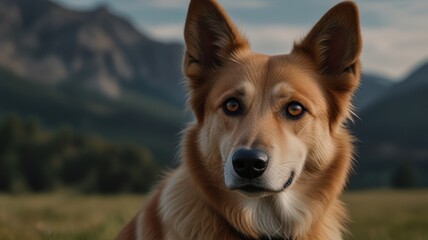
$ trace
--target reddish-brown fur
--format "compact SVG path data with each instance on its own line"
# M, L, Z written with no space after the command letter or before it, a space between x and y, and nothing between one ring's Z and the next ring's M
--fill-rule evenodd
M349 2L340 3L329 11L315 26L303 40L296 44L289 55L268 56L251 52L248 41L242 36L215 0L191 0L185 29L186 51L184 59L184 72L187 77L189 93L189 104L197 120L184 131L180 166L165 177L153 193L144 209L122 230L117 239L244 239L257 239L263 236L299 240L331 240L342 239L346 212L339 199L351 167L352 151L352 138L343 125L352 115L350 100L358 84L360 72L359 58L361 47L358 13L355 3ZM293 184L281 192L268 192L253 196L228 189L225 178L230 155L240 147L264 149L271 157L269 169L265 171L266 185L275 189L287 179L291 169L297 173ZM226 116L221 105L231 96L241 99L245 113L238 117ZM308 109L302 119L294 120L286 118L282 113L285 105L296 100Z

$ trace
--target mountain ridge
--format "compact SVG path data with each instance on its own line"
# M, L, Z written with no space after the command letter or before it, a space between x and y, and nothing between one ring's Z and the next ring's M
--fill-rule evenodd
M0 64L21 76L49 84L58 85L71 81L85 89L92 89L111 97L120 97L123 88L143 89L147 86L162 92L163 91L173 96L174 100L184 102L182 95L184 91L179 83L182 79L181 65L183 46L177 43L163 43L155 41L139 32L126 20L111 13L108 8L102 7L87 11L76 11L67 9L53 2L45 0L20 1L0 0L0 7L1 11L0 18L0 51L4 52L0 58Z
M395 83L393 81L385 77L379 75L363 73L361 77L360 83L359 87L354 95L354 104L358 112L361 112L371 104L381 97L384 92Z
M0 76L0 117L14 112L25 117L36 117L49 127L55 128L67 123L78 130L95 133L114 140L133 141L147 147L153 152L155 159L165 165L169 165L175 154L178 141L177 133L184 127L185 117L182 112L185 100L185 92L181 84L183 78L181 67L183 47L180 43L161 43L140 32L124 18L115 16L107 7L101 7L87 11L70 10L48 0L0 0ZM418 67L401 82L394 83L385 77L363 73L360 88L356 91L354 103L359 117L351 127L357 138L357 168L358 175L351 179L351 188L368 187L387 187L391 176L402 162L408 164L423 176L428 176L428 125L428 61ZM421 180L421 185L428 186L428 177Z
M428 62L422 64L404 80L395 84L384 91L382 95L359 114L360 119L355 122L354 131L358 140L358 160L357 169L358 175L353 177L351 182L351 186L356 187L385 187L392 183L388 181L397 169L403 164L412 169L417 174L420 181L419 186L428 187L428 173L428 109L427 105L428 101Z
M401 81L396 84L389 89L385 94L384 99L388 99L395 96L400 94L407 93L410 91L415 90L418 88L423 87L427 87L428 85L428 61L426 61L419 65L410 72L410 74Z

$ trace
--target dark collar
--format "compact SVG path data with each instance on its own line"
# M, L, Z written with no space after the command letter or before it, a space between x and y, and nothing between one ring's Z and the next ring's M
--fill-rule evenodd
M241 236L241 240L293 240L293 237L286 237L288 238L277 236L262 236L256 239L251 237L249 237L241 233L239 235Z
M292 240L292 238L285 238L277 236L267 237L269 236L263 236L258 240Z

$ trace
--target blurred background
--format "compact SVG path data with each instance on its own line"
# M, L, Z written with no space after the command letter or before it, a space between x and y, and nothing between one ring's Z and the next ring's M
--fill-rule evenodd
M182 32L189 0L0 0L0 239L111 239L143 204L145 195L164 170L177 164L176 154L178 149L179 133L192 118L191 113L185 110L185 95L181 65L183 50ZM346 239L426 239L428 221L428 165L428 2L424 0L397 1L363 0L356 1L360 8L364 47L362 59L363 70L362 83L355 97L358 118L348 126L358 139L354 172L350 179L344 199L351 213L350 232ZM270 54L286 53L290 51L294 40L302 38L323 14L339 1L219 0L237 25L249 38L255 51Z

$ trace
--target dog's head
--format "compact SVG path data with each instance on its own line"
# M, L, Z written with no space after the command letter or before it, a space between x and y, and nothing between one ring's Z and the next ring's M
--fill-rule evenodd
M302 41L296 43L291 53L286 55L268 56L252 52L248 43L215 0L191 0L185 28L186 51L184 61L184 71L187 78L189 93L189 103L196 117L199 130L198 149L203 157L203 165L210 174L211 180L223 183L226 188L251 196L265 196L281 192L299 180L304 168L307 173L323 171L336 151L333 142L338 140L338 133L343 131L343 124L350 115L350 99L358 84L360 71L359 58L361 47L358 13L356 6L350 2L342 2L327 12Z

